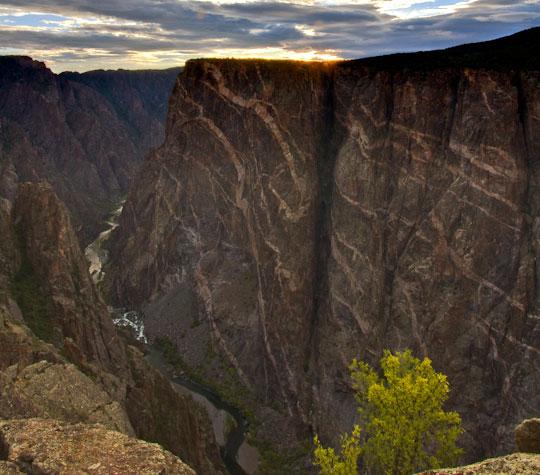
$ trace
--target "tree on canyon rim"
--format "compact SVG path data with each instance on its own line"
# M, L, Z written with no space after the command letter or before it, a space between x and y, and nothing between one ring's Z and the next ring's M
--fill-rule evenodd
M459 413L444 410L443 405L448 398L449 386L446 375L435 371L429 358L421 360L414 357L410 350L393 354L386 350L380 362L382 377L366 363L355 359L349 367L361 424L355 425L351 434L342 435L340 453L336 453L333 448L324 448L316 435L315 439L314 464L319 466L321 475L357 475L359 465L363 474L405 475L432 468L439 468L456 463L462 451L455 443L462 432Z

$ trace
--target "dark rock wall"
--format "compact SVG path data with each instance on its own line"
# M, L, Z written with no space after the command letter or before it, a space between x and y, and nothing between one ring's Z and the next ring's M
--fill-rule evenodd
M539 363L539 329L537 313L536 241L535 225L539 212L532 198L537 174L534 152L530 146L538 118L525 111L538 108L538 73L501 73L475 70L391 73L344 68L336 76L336 96L348 97L349 105L335 112L348 133L342 143L336 161L331 217L331 245L328 272L329 285L318 327L317 353L321 423L328 428L343 416L340 404L333 404L343 369L335 361L345 363L357 354L374 363L384 348L400 349L410 347L419 355L429 355L437 368L448 374L452 388L452 406L462 413L467 431L466 442L482 455L511 449L511 431L515 423L539 407L539 377L534 369Z
M200 317L208 324L212 343L224 356L227 365L234 368L242 383L251 388L259 381L266 400L281 400L289 414L305 418L302 407L296 403L302 382L293 375L301 373L305 358L305 344L296 345L298 337L304 342L309 338L315 258L314 251L317 192L317 154L324 126L321 112L325 106L328 76L316 67L301 63L291 68L288 63L247 63L238 69L234 63L191 62L183 81L177 84L168 123L168 141L152 158L135 184L121 224L123 238L117 244L127 250L110 267L126 266L125 255L135 272L121 275L124 304L138 306L149 296L178 294L183 307L193 307L193 313L182 314L189 324ZM157 319L150 318L145 325L161 325ZM233 88L237 80L242 84L239 90ZM291 78L297 87L289 87ZM170 306L164 301L155 305Z
M238 385L278 412L277 419L295 421L299 436L306 436L311 426L330 440L351 426L355 408L346 368L354 356L376 363L383 349L411 348L419 355L430 355L436 368L449 375L452 391L451 405L462 413L467 432L464 441L471 457L497 453L511 448L513 425L540 407L540 331L537 296L539 113L540 104L538 64L521 71L503 40L499 64L495 48L482 68L474 67L483 50L448 53L449 67L444 67L444 55L432 65L415 54L407 68L407 58L346 62L332 65L283 62L203 60L189 62L173 93L164 145L147 161L130 193L113 246L108 285L113 301L145 310L151 335L172 337L188 363L198 366L210 379L224 379L224 365L234 373Z

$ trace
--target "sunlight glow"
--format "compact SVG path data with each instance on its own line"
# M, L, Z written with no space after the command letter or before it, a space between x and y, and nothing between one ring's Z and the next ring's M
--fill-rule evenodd
M306 50L289 50L285 48L277 47L262 47L260 48L254 48L236 49L230 48L210 51L206 56L224 58L237 58L248 59L252 58L269 59L286 59L302 61L335 61L343 59L335 50L316 51L312 49Z
M296 26L295 24L295 29L301 32L306 36L318 36L319 34L312 28L308 25L297 24Z

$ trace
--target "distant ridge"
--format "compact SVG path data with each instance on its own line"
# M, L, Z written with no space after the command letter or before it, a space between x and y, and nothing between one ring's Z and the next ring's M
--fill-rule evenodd
M14 183L28 181L47 181L70 210L78 236L83 244L91 242L99 232L116 201L127 192L129 183L147 152L160 145L164 137L164 127L169 97L180 68L161 71L129 71L55 74L44 63L25 56L0 56L0 176L9 168Z
M178 67L159 70L96 70L83 73L71 72L60 73L59 77L74 82L82 84L96 91L106 99L126 124L132 139L141 144L147 150L158 146L164 141L162 126L165 122L169 97L176 78L183 68ZM160 131L151 132L158 123ZM144 112L144 118L139 114L133 111Z
M389 69L401 69L405 68L430 70L445 67L464 67L490 69L496 70L521 69L535 70L540 69L540 27L535 27L508 36L484 42L466 44L440 50L393 54L366 58L348 61L346 63L362 64L368 66L374 66Z

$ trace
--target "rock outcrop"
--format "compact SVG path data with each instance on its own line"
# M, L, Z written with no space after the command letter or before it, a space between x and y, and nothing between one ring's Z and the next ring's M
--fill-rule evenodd
M540 454L540 418L536 418L532 419L528 419L522 422L516 427L515 434L516 446L520 452L535 453Z
M72 364L55 364L44 361L20 368L17 364L0 373L0 418L4 419L41 417L73 422L99 423L111 430L116 430L131 436L135 435L129 419L122 405L108 394L99 386Z
M0 420L0 458L8 462L0 462L0 474L19 473L51 475L61 473L116 474L124 473L154 475L160 474L175 475L195 475L194 471L175 456L158 445L147 443L107 429L101 425L72 424L46 419Z
M540 455L536 455L523 453L516 453L507 456L489 459L482 462L466 466L449 469L431 470L418 475L537 475L540 471Z
M25 366L43 360L54 362L62 362L62 358L57 353L56 349L51 345L37 338L27 326L19 307L13 297L13 280L21 265L21 251L16 234L11 212L13 208L12 202L5 198L5 189L0 188L0 230L2 238L0 242L0 372L15 364ZM0 175L0 184L5 176Z
M513 426L540 408L540 298L538 294L540 150L540 61L533 45L538 44L539 28L487 45L473 45L440 52L329 64L260 61L190 60L176 84L170 104L165 143L145 163L130 192L113 241L107 284L111 298L120 305L144 309L146 327L151 336L171 336L184 359L208 378L241 388L259 402L257 416L284 435L292 432L286 425L293 420L297 438L308 437L313 428L330 442L350 427L356 411L347 368L353 356L376 364L383 350L410 348L433 359L435 368L448 374L452 390L451 406L462 414L466 431L463 442L471 458L505 452L513 446Z
M150 148L161 142L164 126L164 114L177 70L142 73L138 72L117 74L107 72L83 74L55 75L44 64L27 57L7 56L0 58L0 169L9 169L11 182L47 180L61 199L70 209L78 235L85 244L96 235L114 204L126 191L130 180L142 159Z
M24 183L19 186L18 196L14 209L14 223L18 230L22 256L22 262L19 274L26 272L34 275L41 291L49 302L49 321L41 323L53 343L62 348L80 365L96 364L112 373L118 374L127 372L123 349L112 323L106 306L93 284L88 272L88 266L71 225L68 211L49 185L43 184Z

